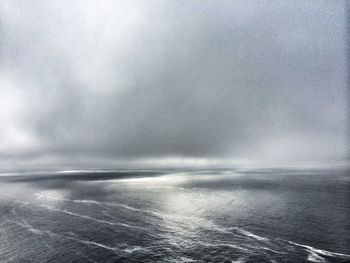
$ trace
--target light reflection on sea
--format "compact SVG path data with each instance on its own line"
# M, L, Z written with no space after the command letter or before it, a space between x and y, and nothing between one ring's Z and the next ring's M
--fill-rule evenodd
M223 169L188 171L174 170L153 172L135 172L109 171L107 175L101 172L87 176L83 172L71 174L39 176L31 175L2 177L0 188L0 260L8 262L193 262L344 262L350 259L350 229L349 225L350 207L349 171L344 168L324 170L258 169L253 170Z

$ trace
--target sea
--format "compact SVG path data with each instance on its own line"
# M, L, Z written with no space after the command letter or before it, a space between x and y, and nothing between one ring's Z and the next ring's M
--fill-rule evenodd
M256 168L248 167L197 169L117 170L105 170L32 172L5 174L0 175L0 262L166 262L230 262L234 263L257 262L350 262L350 170L347 165L317 168Z

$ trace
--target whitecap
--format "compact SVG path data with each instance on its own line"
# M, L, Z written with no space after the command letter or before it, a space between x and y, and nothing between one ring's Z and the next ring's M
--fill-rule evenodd
M232 227L227 229L234 230L235 230L241 234L242 234L249 237L253 238L260 241L268 241L269 239L265 237L260 236L248 231L238 227Z
M325 256L334 257L342 257L346 258L350 257L350 255L341 253L332 252L325 250L319 249L309 246L297 243L291 241L287 241L287 242L296 246L302 247L305 248L312 253L320 254Z
M326 262L324 258L320 256L316 253L311 251L312 252L308 255L307 260L311 262Z

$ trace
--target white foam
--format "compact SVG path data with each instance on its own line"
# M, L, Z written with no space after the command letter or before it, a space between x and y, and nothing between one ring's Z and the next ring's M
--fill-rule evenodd
M313 247L297 243L291 241L287 241L291 244L301 247L305 248L312 253L320 254L325 256L334 257L342 257L346 258L350 257L350 255L346 254L339 253L327 251L327 250L318 249Z
M87 245L91 245L110 250L114 251L117 250L116 248L105 245L102 244L94 241L85 240L77 238L64 235L55 233L47 230L41 230L33 227L25 221L25 222L20 223L18 222L12 222L20 226L30 232L34 234L40 235L44 235L45 234L50 236L61 237L79 242Z
M240 246L228 243L214 243L216 244L206 242L198 241L197 243L203 246L210 247L227 247L240 250L243 251L250 251L250 250Z
M180 260L176 262L195 262L197 261L186 257L182 257L178 259Z
M267 247L260 246L248 245L244 245L255 250L266 250L272 252L276 254L287 254L286 252L278 251L275 250Z
M108 207L120 207L128 210L142 212L155 214L155 212L148 210L136 208L128 205L111 202L102 202L94 200L86 199L75 199L77 200L65 198L57 196L49 195L45 195L45 198L59 200L69 202L77 203L90 204L94 204L103 208L108 209ZM39 194L36 194L38 198L42 198L42 193L37 193Z
M76 203L80 203L95 204L102 207L106 209L108 209L108 207L118 207L123 208L127 210L145 213L152 214L158 216L161 214L150 210L149 210L137 208L129 205L122 204L111 202L101 202L93 200L80 200L64 199L64 201L72 202Z
M73 216L85 219L94 221L100 223L116 226L120 226L130 228L138 229L143 230L147 230L146 228L138 226L130 225L125 223L113 222L105 220L99 219L86 215L84 215L72 212L71 211L58 209L54 207L47 205L40 205L30 204L33 206L44 208L51 211L63 213ZM28 203L25 203L25 205L28 205Z
M307 260L311 262L326 262L324 258L320 256L316 253L311 251L312 252L308 255Z
M239 232L239 233L244 235L255 239L261 241L268 241L269 239L265 237L260 236L248 231L238 227L232 227L227 229L234 230L235 230Z
M140 246L133 246L135 247L131 247L123 249L124 252L130 254L131 254L138 251L148 251L148 249Z
M129 228L133 228L137 229L146 230L145 228L137 226L135 226L124 223L113 222L105 220L98 219L90 216L78 214L78 213L71 212L67 210L62 210L50 207L44 206L42 206L50 210L67 214L72 216L79 217L85 219L94 221L100 223L116 226L121 226Z
M22 223L18 222L13 222L16 224L21 227L26 229L28 231L34 234L40 235L44 235L44 232L31 226L26 220L22 219Z
M84 243L84 244L96 246L102 248L109 250L116 251L114 250L118 250L116 248L104 245L100 243L92 241L83 240L71 237L63 236L66 238L72 239L77 241L80 242Z
M71 202L78 203L89 204L93 204L101 207L104 208L109 209L106 207L106 203L93 200L74 200L65 198L61 200L64 200L62 201Z

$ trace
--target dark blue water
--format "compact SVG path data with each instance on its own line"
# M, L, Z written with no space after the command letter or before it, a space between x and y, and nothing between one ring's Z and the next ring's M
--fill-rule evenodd
M330 169L233 169L196 170L119 171L27 174L20 176L1 176L0 181L0 262L7 262L345 262L350 261L350 178L349 169L339 167Z

